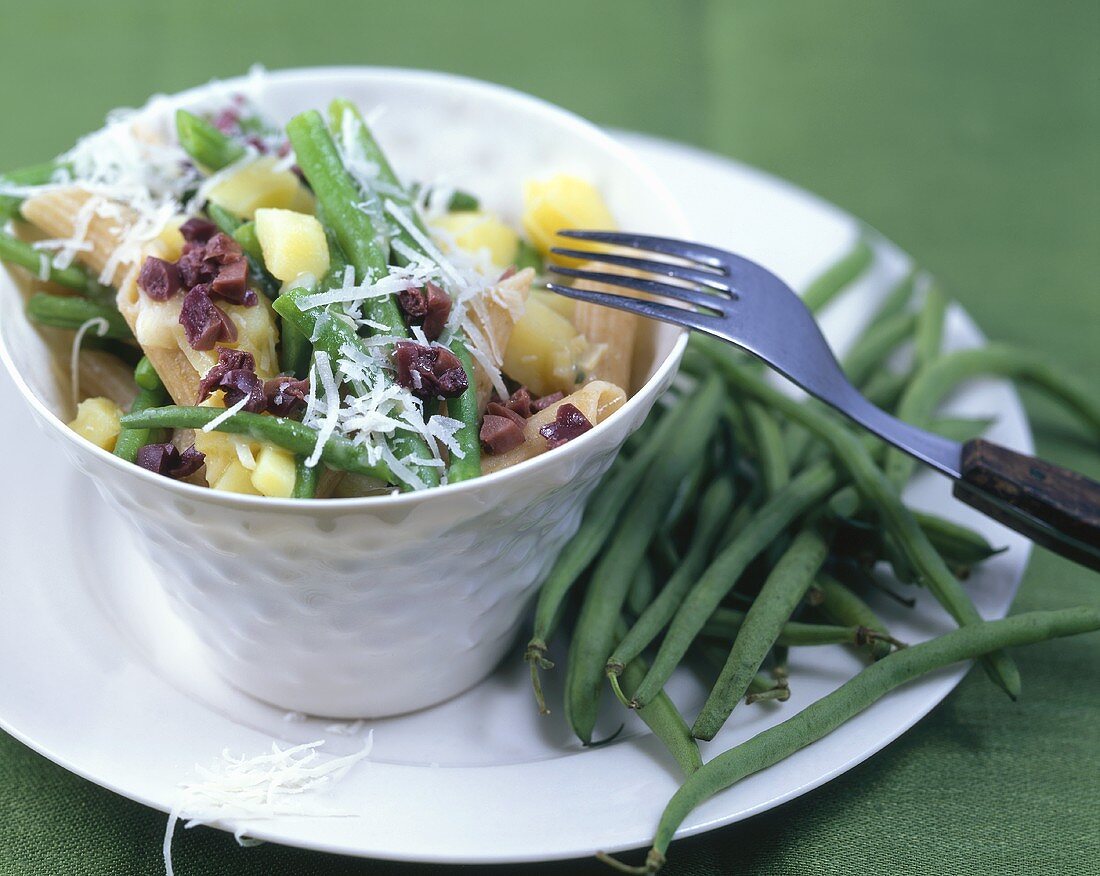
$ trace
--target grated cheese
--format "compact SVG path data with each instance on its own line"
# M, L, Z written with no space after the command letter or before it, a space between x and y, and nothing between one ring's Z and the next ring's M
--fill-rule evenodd
M74 409L78 406L80 398L79 383L80 385L79 362L82 342L87 330L95 328L98 337L103 337L109 329L108 321L102 317L93 317L82 324L75 333L70 354L70 371L72 402Z
M210 432L242 410L248 402L250 397L246 394L243 398L217 416L208 423L201 427L201 431L206 432Z
M373 743L372 730L360 751L351 755L320 761L318 749L324 745L324 739L283 749L276 741L272 743L271 752L249 758L232 756L226 749L212 768L195 767L200 777L200 781L183 783L180 797L169 815L163 843L163 856L167 876L173 876L171 845L177 822L183 818L185 830L200 824L231 829L241 845L252 844L246 837L247 821L274 819L283 816L314 817L354 817L356 813L324 807L309 798L311 794L329 789L355 765L369 756Z

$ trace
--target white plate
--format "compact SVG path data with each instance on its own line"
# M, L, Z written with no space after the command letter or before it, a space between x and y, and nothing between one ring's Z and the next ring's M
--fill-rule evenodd
M0 385L7 487L0 497L0 517L0 725L35 750L92 781L166 812L175 802L179 785L226 748L237 754L260 754L276 739L292 743L326 739L325 751L347 754L361 747L362 739L329 731L322 720L285 721L285 715L228 687L197 661L192 636L170 616L176 636L151 638L149 617L170 614L150 569L131 545L130 535L90 487L41 439L10 385ZM461 697L424 712L373 722L375 746L370 760L355 767L329 796L332 805L362 813L362 817L258 822L247 831L257 838L332 852L399 860L494 863L562 859L647 845L663 805L679 784L676 769L644 727L632 719L615 743L582 751L559 715L537 717L518 643L512 657L487 681ZM676 145L624 133L682 200L701 239L758 259L799 288L849 246L858 230L856 221L790 185L729 161ZM897 691L825 739L704 804L689 816L679 835L693 834L737 821L798 796L858 764L912 726L950 691L966 671L959 666ZM1010 546L966 583L984 617L1005 615L1029 555L1026 541L950 499L947 481L925 474L913 487L911 501L979 528L995 543ZM860 658L842 647L792 650L792 699L783 706L740 707L715 742L703 747L705 759L775 723L835 688L860 668ZM842 347L859 328L869 305L905 269L906 257L881 240L875 269L826 316L826 332ZM1007 384L977 383L954 401L955 411L998 418L991 437L1027 453L1033 446L1019 401ZM900 638L917 642L952 625L925 593L912 612L882 600L877 606ZM705 692L685 673L670 685L673 698L689 713L700 706ZM954 308L947 325L952 346L974 345L981 336L965 314ZM609 708L600 729L607 735L619 724L622 710ZM109 576L122 579L109 600L97 583Z

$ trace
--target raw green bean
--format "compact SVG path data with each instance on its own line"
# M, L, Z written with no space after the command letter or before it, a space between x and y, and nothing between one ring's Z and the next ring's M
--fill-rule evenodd
M313 453L317 442L317 431L294 420L241 411L222 421L215 427L215 431L248 435L258 441L267 441L301 456L308 456ZM121 420L121 426L128 428L200 429L224 413L223 409L201 406L191 407L170 405L125 415ZM366 448L338 436L331 436L323 446L321 460L332 468L378 478L394 484L394 476L382 462L372 463Z
M295 481L290 498L305 499L315 498L322 465L309 466L305 464L307 456L301 455L296 458L295 469Z
M784 624L788 621L801 601L826 557L831 539L830 527L819 524L807 526L799 533L768 576L754 601L732 646L727 660L692 728L692 736L706 740L712 740L747 691L750 683L774 645Z
M1003 548L994 548L983 535L962 525L930 513L914 511L913 516L933 545L951 565L966 567L976 565L1007 549Z
M666 694L662 694L647 707L638 711L639 716L655 735L661 740L680 766L687 777L703 766L698 745L690 733L687 723ZM639 658L632 661L623 673L623 686L631 693L646 673L645 663ZM625 630L625 622L620 619L616 632L621 636Z
M45 293L36 293L27 300L26 313L32 321L44 325L73 330L79 329L85 323L94 319L103 319L109 328L101 337L126 340L132 340L133 336L129 327L117 309L106 304L76 296L64 296Z
M956 351L942 356L921 369L905 392L898 407L898 418L922 429L928 425L943 398L965 380L982 376L997 376L1031 385L1064 404L1096 437L1100 437L1100 404L1091 394L1090 389L1073 375L1057 369L1044 357L1002 344L993 344L986 347ZM890 449L885 466L888 477L894 485L900 487L908 481L916 462L901 450Z
M714 560L691 589L675 614L647 677L639 687L631 701L632 706L643 705L652 699L666 683L696 637L728 591L732 589L748 564L780 535L794 519L811 508L836 486L838 476L834 467L827 462L823 462L802 473L752 515L743 528Z
M948 299L934 280L929 287L919 310L915 330L915 346L914 363L917 371L929 364L940 355L942 348Z
M710 472L711 461L705 447L683 480L678 486L663 523L662 531L669 532L674 530L692 508L699 493L701 485Z
M159 443L164 437L161 430L146 428L131 428L123 427L117 437L113 454L130 462L135 462L139 449L149 443ZM131 414L154 408L162 407L171 401L163 385L152 389L140 388L130 408Z
M816 434L829 445L832 452L851 475L864 499L872 504L885 526L894 536L905 557L921 580L956 621L962 624L978 623L981 618L966 592L928 540L886 475L877 467L868 451L849 429L837 422L818 405L795 401L767 384L756 375L739 368L721 344L696 335L694 340L701 349L708 351L733 387L771 406ZM984 662L991 676L1012 698L1019 692L1019 673L1014 663L1004 653L993 653Z
M778 422L771 412L758 403L750 402L744 408L752 435L766 495L771 496L780 491L790 481L790 468L787 457L781 429Z
M693 396L680 428L670 436L662 453L662 464L650 471L635 502L628 508L594 570L573 633L566 675L565 708L567 719L582 742L590 742L603 686L606 662L616 644L615 625L620 616L633 573L644 558L646 550L663 517L679 483L687 473L693 461L704 451L718 423L724 390L721 379L713 373Z
M806 289L802 296L803 303L814 313L819 311L863 273L873 263L874 253L869 242L861 236L851 250L843 257L818 276Z
M81 292L95 291L96 283L79 265L73 265L63 268L58 268L49 254L7 233L0 231L0 260L24 267L35 276Z
M657 573L648 559L640 564L630 585L626 601L626 605L631 614L635 616L640 615L651 602L655 594Z
M695 807L716 793L819 740L899 686L929 672L958 662L1009 648L1100 629L1100 607L1086 606L1054 611L1038 611L961 628L929 641L899 650L868 667L840 687L787 720L718 755L689 777L666 806L643 867L630 868L601 854L601 858L626 873L651 874L660 869L677 828Z
M854 592L826 573L820 573L817 577L816 587L820 591L822 599L819 608L826 618L837 624L860 627L878 634L881 638L872 639L867 642L868 649L872 657L877 661L889 654L891 649L888 629L866 602Z
M279 315L304 337L312 338L314 349L324 351L333 365L344 356L340 351L346 346L359 349L365 356L369 356L369 352L351 325L346 321L328 310L315 309L301 310L299 300L310 293L303 289L292 289L278 297L273 303L273 307ZM412 432L400 432L391 438L391 446L398 457L409 455L424 459L429 458L430 452L424 439ZM410 465L425 486L431 487L439 485L439 472L435 467ZM413 486L399 481L390 481L400 484L404 490Z
M179 144L195 163L208 173L219 171L245 157L247 150L243 145L223 133L207 121L181 108L176 114L176 127Z
M896 372L884 368L875 373L860 390L866 399L876 406L888 412L893 411L911 378L911 372Z
M0 175L0 193L7 187L41 186L51 183L59 170L66 166L53 161L27 167ZM15 194L0 194L0 224L9 220L22 219L20 209L25 197Z
M818 646L834 644L849 644L862 645L878 636L880 631L858 625L849 626L788 621L782 625L775 643L786 647L797 646ZM720 606L701 631L703 636L718 639L731 646L744 620L747 612ZM720 666L724 665L729 650L723 652ZM887 643L895 640L886 637Z
M644 610L608 659L605 670L614 688L615 678L627 663L640 654L659 634L675 613L687 592L703 570L725 522L735 497L734 484L727 478L719 478L712 483L702 498L697 519L689 548L674 573L651 604Z
M843 368L850 381L856 386L863 386L879 371L886 360L897 347L912 336L918 321L917 314L903 311L879 323L873 327L858 341L851 348L842 361Z
M539 669L551 669L554 664L546 658L547 644L560 619L565 600L570 590L602 548L614 527L622 510L644 476L648 474L669 438L680 428L682 417L690 403L690 398L681 398L672 410L663 416L647 442L642 444L631 458L609 474L596 489L595 496L586 507L581 524L576 534L561 551L540 590L536 606L532 636L525 650L524 659L529 663L533 687L540 713L548 714L539 679Z
M902 278L887 293L873 313L868 323L868 327L872 327L906 309L913 295L918 272L916 267L912 266Z
M135 367L134 374L134 378L139 388L149 390L163 389L163 383L150 360L143 355Z

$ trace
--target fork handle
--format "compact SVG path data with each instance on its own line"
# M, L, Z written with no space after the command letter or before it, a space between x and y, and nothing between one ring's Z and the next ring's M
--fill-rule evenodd
M954 493L956 497L1002 523L1020 532L1038 543L1079 563L1100 571L1100 483L1073 471L1009 449L982 439L974 439L962 446L961 477L955 484Z

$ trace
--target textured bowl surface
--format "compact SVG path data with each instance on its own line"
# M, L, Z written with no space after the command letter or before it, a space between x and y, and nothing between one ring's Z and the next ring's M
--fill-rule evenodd
M634 363L637 392L611 419L557 451L488 477L421 494L307 503L230 495L169 481L122 462L75 436L64 425L69 390L44 345L22 315L19 295L8 277L0 273L0 357L44 430L130 524L177 612L200 637L211 666L243 691L288 710L347 718L391 715L441 702L476 683L494 667L515 636L526 606L563 544L577 530L585 500L630 433L638 427L674 374L686 338L669 326L648 326ZM558 108L505 88L441 74L369 68L335 68L283 72L215 84L151 102L144 111L167 124L175 107L212 105L229 92L243 90L278 121L337 96L349 97L366 110L401 174L413 179L442 179L477 193L488 207L513 220L519 215L522 180L560 170L578 172L597 184L623 227L684 237L685 219L660 182L625 149L589 124Z

